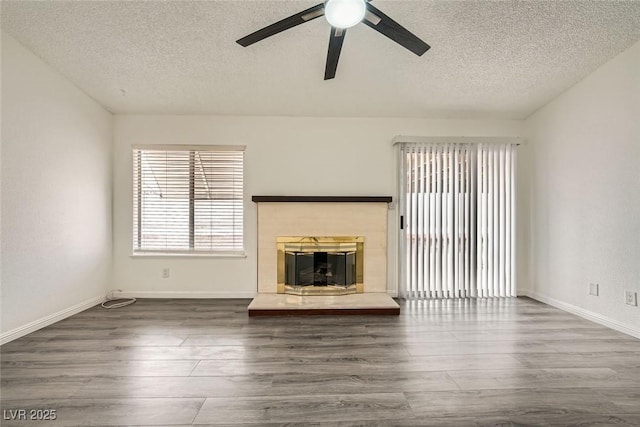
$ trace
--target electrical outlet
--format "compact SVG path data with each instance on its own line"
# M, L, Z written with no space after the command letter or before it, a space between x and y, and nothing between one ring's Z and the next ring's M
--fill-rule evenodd
M595 283L590 283L589 286L589 295L596 296L600 295L599 294L599 284Z
M637 293L633 291L625 290L625 303L632 306L637 306Z
M170 269L168 268L163 268L162 273L162 278L166 279L170 277Z

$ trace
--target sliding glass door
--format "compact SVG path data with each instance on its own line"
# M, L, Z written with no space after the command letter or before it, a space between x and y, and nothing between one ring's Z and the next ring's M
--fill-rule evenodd
M506 297L516 295L515 272L515 188L516 145L511 143L437 143L399 143L400 180L399 184L400 204L400 294L409 298Z

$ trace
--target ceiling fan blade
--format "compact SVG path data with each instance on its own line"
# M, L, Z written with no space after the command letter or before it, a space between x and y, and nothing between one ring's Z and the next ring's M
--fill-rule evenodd
M259 41L291 28L309 21L324 15L324 2L291 16L277 22L248 35L236 41L236 42L244 47L246 47Z
M338 62L344 39L346 33L346 29L342 29L332 27L331 32L326 63L324 80L334 79L336 73Z
M367 3L367 11L363 23L389 38L419 56L422 55L431 47L412 33L369 3Z

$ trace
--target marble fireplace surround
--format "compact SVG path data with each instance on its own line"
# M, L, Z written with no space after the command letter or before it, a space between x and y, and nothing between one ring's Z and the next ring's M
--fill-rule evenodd
M258 294L273 294L277 292L277 236L364 236L364 293L387 293L387 226L388 204L392 201L392 197L304 196L253 196L252 200L258 205Z

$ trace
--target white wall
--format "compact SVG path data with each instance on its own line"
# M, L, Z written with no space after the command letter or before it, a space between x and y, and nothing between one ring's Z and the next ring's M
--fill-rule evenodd
M104 297L110 285L112 244L111 211L111 167L112 117L109 113L8 35L2 33L2 43L1 228L1 340L7 341L95 303Z
M251 201L251 195L353 195L360 196L383 195L396 195L396 174L395 151L391 141L397 135L456 136L521 136L523 121L386 119L200 116L147 116L124 115L114 117L114 286L132 295L164 296L253 297L257 290L256 239L256 206ZM131 144L246 144L245 239L247 257L239 259L219 258L131 257L132 239L132 171ZM396 290L396 217L394 211L389 217L390 242L389 291L393 294ZM162 280L162 270L170 267L171 277Z
M640 43L637 43L589 76L529 118L526 123L532 153L530 166L532 175L530 199L533 232L530 237L532 282L535 297L640 336L640 308L624 305L624 289L640 291ZM589 282L600 284L600 297L588 296Z

